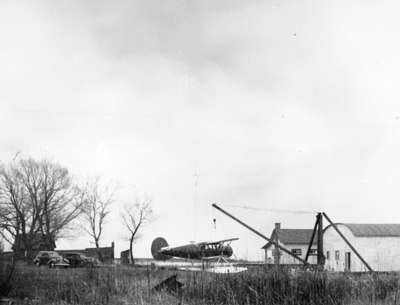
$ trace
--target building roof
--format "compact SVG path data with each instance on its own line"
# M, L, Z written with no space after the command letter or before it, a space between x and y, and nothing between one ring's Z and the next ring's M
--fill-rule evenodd
M54 250L61 253L70 253L72 252L81 253L87 256L92 257L97 257L98 253L96 248L87 248L83 249L76 249L70 250L66 249L58 250ZM115 248L114 242L112 242L110 247L99 247L99 250L102 256L103 260L110 260L114 259L114 246Z
M337 223L345 226L350 229L354 236L359 237L400 237L400 224L367 224L347 223ZM329 225L325 230L329 228L331 225Z
M114 247L99 247L99 250L101 254L103 260L114 259ZM85 250L85 254L87 254L89 256L95 257L99 254L98 253L96 248L86 248Z
M311 229L274 229L271 235L271 239L275 238L276 231L277 231L279 240L282 243L286 245L295 244L303 244L308 245L312 236L313 230ZM269 242L261 248L265 249L269 247L269 246L273 243ZM317 236L315 235L314 237L313 244L317 244Z
M352 232L354 236L359 237L400 237L400 224L370 224L348 223L336 223L345 226ZM313 229L277 229L278 233L279 241L285 245L298 244L309 244L312 235ZM269 242L263 246L262 249L266 249L273 244ZM273 239L275 238L276 230L275 228L272 233L270 238ZM314 236L313 244L317 244L317 236ZM328 229L332 225L328 225L324 230L324 231Z

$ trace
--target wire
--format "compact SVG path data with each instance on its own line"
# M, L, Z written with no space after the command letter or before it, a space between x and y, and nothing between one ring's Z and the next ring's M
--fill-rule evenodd
M283 213L302 214L315 214L319 212L317 211L313 211L295 210L277 209L270 209L260 208L248 206L237 205L223 204L225 206L239 208L251 210L262 211L279 213Z

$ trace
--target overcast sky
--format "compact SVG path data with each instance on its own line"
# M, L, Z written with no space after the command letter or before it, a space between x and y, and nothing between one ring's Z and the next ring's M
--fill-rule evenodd
M19 150L23 155L55 160L67 167L78 177L97 175L119 182L123 186L107 226L103 245L116 241L117 252L128 248L119 214L119 207L139 194L147 193L152 197L156 220L146 227L134 253L138 257L149 256L151 240L160 235L175 244L218 238L241 237L233 246L239 258L261 259L263 241L210 207L211 203L248 205L261 208L324 211L337 222L399 222L400 184L400 94L398 82L400 67L399 5L397 1L300 0L246 1L233 0L109 1L12 1L2 0L0 4L0 160L8 163ZM315 215L304 215L258 212L225 207L230 211L268 235L277 221L287 228L312 228ZM58 241L59 248L90 247L87 235L78 238ZM216 231L211 221L214 217L218 219ZM197 192L194 184L196 171L198 175Z

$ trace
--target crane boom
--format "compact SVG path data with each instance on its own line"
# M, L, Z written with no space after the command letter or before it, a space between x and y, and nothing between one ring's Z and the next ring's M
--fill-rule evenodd
M309 263L291 252L291 251L282 246L278 243L273 240L272 240L256 230L240 220L217 205L218 204L213 203L212 206L213 207L221 212L234 220L248 229L257 235L271 243L277 247L284 252L291 256L300 261L305 265L309 265Z

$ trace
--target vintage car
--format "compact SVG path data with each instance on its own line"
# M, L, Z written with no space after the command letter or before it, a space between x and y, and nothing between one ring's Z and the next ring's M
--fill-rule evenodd
M72 253L64 253L64 258L68 259L70 267L94 267L98 265L98 261L94 258L88 257L80 253L74 252L70 252Z
M63 268L69 267L69 261L58 253L54 251L40 251L36 256L33 261L35 265L39 267L40 266L45 265L49 267L50 268L61 267L65 267Z

